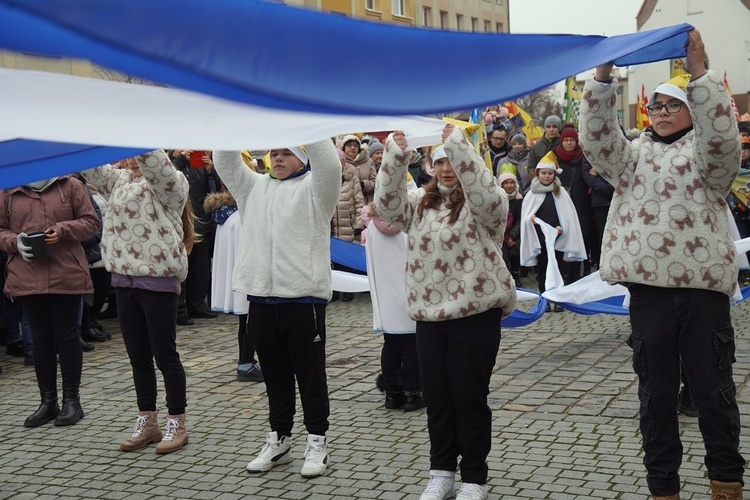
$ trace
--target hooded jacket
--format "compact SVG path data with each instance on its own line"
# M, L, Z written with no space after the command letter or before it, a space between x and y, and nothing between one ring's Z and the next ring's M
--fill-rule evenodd
M88 192L82 182L70 175L58 178L42 192L37 192L27 187L18 187L0 192L0 250L8 253L4 292L11 297L44 294L63 294L72 295L93 293L87 261L82 242L95 235L101 223L90 201ZM52 228L60 238L59 242L51 246L52 253L50 258L26 262L18 252L16 239L19 233L24 232L28 234L44 230Z
M342 179L341 190L336 210L331 222L331 236L350 242L359 241L359 234L364 227L360 214L361 210L365 204L356 168L352 165L348 163L342 168Z
M372 201L374 193L377 170L374 161L370 157L367 149L362 148L357 157L353 160L347 159L347 163L356 167L356 176L361 188L364 199L364 205Z

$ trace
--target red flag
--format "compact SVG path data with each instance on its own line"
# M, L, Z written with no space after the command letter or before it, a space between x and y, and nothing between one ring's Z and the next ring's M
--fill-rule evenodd
M642 84L641 96L637 96L636 111L637 127L642 130L650 126L650 121L648 113L646 107L648 103L648 99L645 93L645 86L646 85Z

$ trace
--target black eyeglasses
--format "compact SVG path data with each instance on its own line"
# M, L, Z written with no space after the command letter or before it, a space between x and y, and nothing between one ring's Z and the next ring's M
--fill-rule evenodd
M668 113L669 114L673 114L678 113L681 109L683 102L678 100L671 101L664 104L655 104L647 106L646 107L649 115L654 116L660 114L665 107Z

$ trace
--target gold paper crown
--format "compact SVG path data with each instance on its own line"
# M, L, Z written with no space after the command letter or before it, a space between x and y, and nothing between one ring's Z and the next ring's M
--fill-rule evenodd
M686 87L692 77L690 74L684 73L686 74L680 74L663 83L672 85L678 88L684 92L686 91Z
M536 169L546 168L550 168L557 171L559 173L561 173L561 169L559 169L559 165L556 157L553 152L554 151L550 151L537 163Z
M480 130L481 125L476 123L468 122L447 117L443 117L442 119L447 122L459 127L463 129L464 133L467 137L471 137L475 133Z

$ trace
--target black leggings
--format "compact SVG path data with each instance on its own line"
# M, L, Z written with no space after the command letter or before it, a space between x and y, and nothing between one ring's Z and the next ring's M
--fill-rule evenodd
M132 368L138 406L140 411L156 411L157 385L154 362L163 375L166 394L166 404L170 415L185 414L186 402L186 375L176 347L176 324L178 295L172 293L158 292L133 288L116 288L118 314L123 338Z

